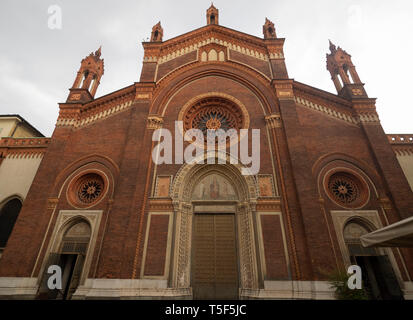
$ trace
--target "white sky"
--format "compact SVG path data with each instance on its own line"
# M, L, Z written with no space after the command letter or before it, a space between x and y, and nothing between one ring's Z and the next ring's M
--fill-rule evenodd
M54 0L44 1L1 0L0 16L0 114L19 114L47 136L52 134L58 114L58 102L64 102L83 58L102 45L102 56L105 61L105 72L96 96L101 96L139 81L143 52L141 41L150 36L152 26L160 20L164 29L164 40L177 36L206 24L206 10L212 2L201 0L148 1L136 0L108 1ZM329 39L352 55L352 59L370 97L377 97L377 108L385 133L413 133L413 103L408 97L411 87L413 41L411 34L413 27L413 1L407 0L380 1L320 0L305 1L289 0L215 0L214 4L219 10L219 23L224 26L261 37L265 16L274 22L278 37L286 37L285 52L287 68L291 78L318 88L335 93L335 89L325 65ZM52 30L48 28L48 7L55 4L62 8L62 30Z

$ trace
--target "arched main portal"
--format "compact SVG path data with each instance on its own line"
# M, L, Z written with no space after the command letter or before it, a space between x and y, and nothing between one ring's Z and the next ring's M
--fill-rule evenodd
M243 295L244 290L258 289L258 281L254 227L255 207L257 196L257 186L254 176L242 176L240 170L240 165L220 164L186 164L180 170L176 176L172 190L172 195L175 214L175 223L174 234L175 242L172 265L171 286L177 288L192 288L195 299L206 298L212 299L223 298L237 298ZM213 255L214 261L225 256L226 261L217 264L202 266L203 261L207 260L208 254ZM214 245L203 249L207 241L214 241ZM204 286L209 288L202 288L203 277L210 277ZM221 275L211 271L213 267L221 271ZM216 288L228 288L226 293ZM220 278L226 272L227 277ZM224 296L220 296L217 291L221 292Z

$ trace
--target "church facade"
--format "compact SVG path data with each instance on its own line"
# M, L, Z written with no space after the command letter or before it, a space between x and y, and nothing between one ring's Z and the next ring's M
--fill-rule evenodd
M266 19L262 39L219 25L219 11L212 5L207 11L207 26L164 41L161 23L153 27L150 41L143 43L144 55L140 81L98 98L94 96L105 71L100 49L83 59L66 102L59 104L60 111L54 131L0 260L0 298L59 299L139 299L143 298L188 299L329 299L334 297L329 281L331 275L353 264L360 265L371 296L378 299L413 298L413 250L409 248L364 248L359 241L361 235L412 216L413 212L412 184L413 150L412 135L385 135L375 108L375 99L368 96L348 53L331 43L326 65L338 94L333 94L296 81L289 77L283 50L284 39L278 37L273 23ZM183 136L192 129L206 130L223 129L247 130L244 139L255 149L250 130L259 129L259 171L247 175L248 166L228 154L233 138L224 141L224 150L202 154L195 163L187 163L174 154L172 163L156 163L152 153L158 143L153 134L159 129L167 129L175 136L177 128ZM50 290L47 284L50 265L59 265L62 271L62 290ZM187 147L191 142L174 140L172 150Z

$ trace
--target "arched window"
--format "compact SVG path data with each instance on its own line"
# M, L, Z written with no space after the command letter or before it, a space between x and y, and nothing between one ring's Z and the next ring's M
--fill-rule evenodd
M213 13L210 18L211 24L215 24L215 16Z
M4 204L0 211L0 249L5 247L10 236L22 206L20 199L15 198L10 200Z
M87 78L89 74L89 72L90 71L86 70L83 75L82 88L84 88L86 81Z
M158 31L157 29L154 34L153 41L156 41L158 37L159 32Z
M355 220L352 220L345 225L343 232L345 242L349 251L351 261L352 259L353 261L355 256L370 256L377 255L376 249L372 248L366 248L361 245L360 238L361 236L370 232L370 230L363 224Z
M208 54L208 60L211 61L217 61L218 57L217 56L217 51L213 49L211 49Z
M92 81L90 85L89 90L91 92L93 91L96 83L97 78L95 74L92 79Z

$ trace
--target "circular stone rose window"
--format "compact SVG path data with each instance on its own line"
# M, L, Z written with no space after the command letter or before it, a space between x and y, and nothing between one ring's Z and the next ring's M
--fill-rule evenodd
M81 176L74 181L69 188L69 201L76 206L85 207L93 205L101 199L104 193L105 187L105 183L103 178L99 174L95 173L88 173Z
M221 129L225 131L230 129L234 129L238 132L246 124L242 113L239 107L233 102L220 97L211 97L202 99L190 107L185 113L183 120L184 132L192 128L201 130L207 142L207 130L216 130Z
M328 177L327 184L327 192L329 196L333 201L342 206L346 207L355 208L360 207L364 205L368 199L368 189L367 185L354 175L350 173L346 172L337 172L332 174Z

